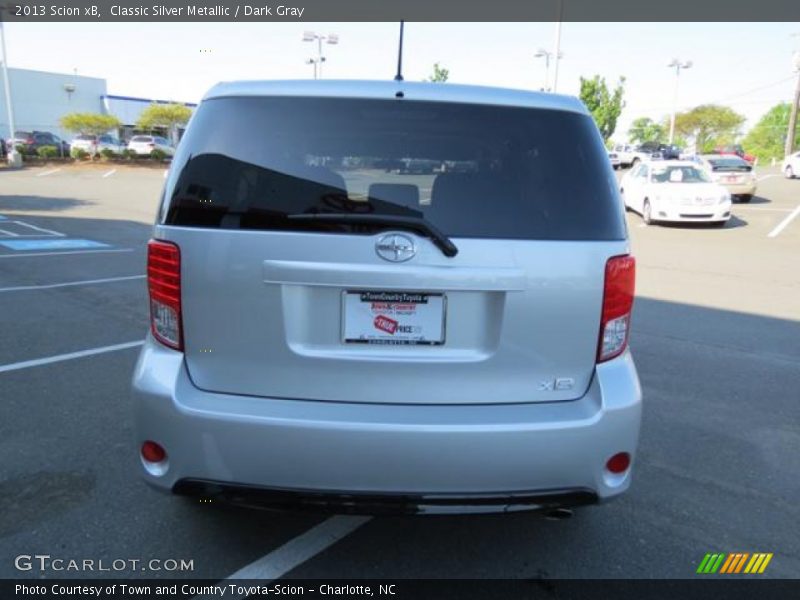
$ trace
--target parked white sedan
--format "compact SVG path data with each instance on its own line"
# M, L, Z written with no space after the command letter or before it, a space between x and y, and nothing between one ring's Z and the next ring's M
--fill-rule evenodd
M795 152L784 159L782 166L782 171L787 179L791 179L796 177L800 177L800 152Z
M622 178L620 190L626 210L632 210L642 215L643 219L646 224L662 221L708 222L721 227L730 219L731 203L730 193L723 187L713 182L705 170L694 162L671 160L640 163Z
M77 148L94 155L105 149L111 150L115 154L121 154L126 145L118 139L110 135L95 135L81 134L74 138L70 144L72 148Z
M155 150L163 151L166 156L174 156L175 149L167 139L159 136L141 135L137 135L132 138L128 144L128 149L140 155L149 155Z

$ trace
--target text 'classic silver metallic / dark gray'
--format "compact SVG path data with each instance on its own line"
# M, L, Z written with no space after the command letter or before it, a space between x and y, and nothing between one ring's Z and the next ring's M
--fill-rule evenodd
M446 84L394 82L230 82L213 87L197 109L172 161L147 258L152 325L132 378L143 475L151 485L178 493L205 495L266 507L359 513L496 512L589 504L610 499L629 488L640 426L642 392L628 345L635 270L615 178L597 128L579 100L559 95Z

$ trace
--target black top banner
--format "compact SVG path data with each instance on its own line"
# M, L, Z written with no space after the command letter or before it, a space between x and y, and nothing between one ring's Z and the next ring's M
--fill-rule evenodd
M800 21L800 0L762 0L754 1L724 0L509 0L402 0L395 2L384 0L286 0L285 4L266 0L220 0L207 2L186 0L158 0L154 2L143 0L0 0L0 20L12 22L228 22L232 21L265 22L375 21L460 22L557 21L601 22L737 22Z

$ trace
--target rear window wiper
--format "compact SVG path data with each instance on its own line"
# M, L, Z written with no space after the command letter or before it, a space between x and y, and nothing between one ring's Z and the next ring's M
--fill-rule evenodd
M431 223L423 218L406 216L370 214L334 213L301 213L287 215L286 219L293 221L348 223L374 225L384 225L413 231L425 234L442 252L446 257L453 257L457 255L458 249L454 243L443 233Z

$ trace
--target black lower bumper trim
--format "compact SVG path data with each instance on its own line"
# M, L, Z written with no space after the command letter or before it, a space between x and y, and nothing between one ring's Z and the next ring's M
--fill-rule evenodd
M598 496L593 490L582 488L489 494L420 494L318 491L272 488L196 479L182 479L175 484L172 490L175 494L219 500L233 504L273 510L300 511L334 514L384 515L495 513L545 510L590 505L598 502Z

